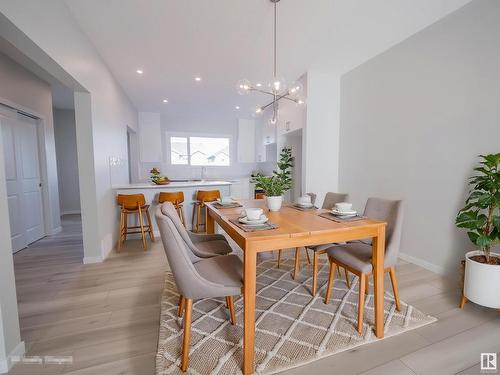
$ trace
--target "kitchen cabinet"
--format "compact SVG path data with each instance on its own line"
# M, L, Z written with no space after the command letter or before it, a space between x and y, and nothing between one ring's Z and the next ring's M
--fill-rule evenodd
M268 124L267 118L262 118L255 122L255 150L256 162L269 162L276 161L276 155L272 155L272 149L276 150L276 126Z
M237 152L237 156L238 162L243 163L253 163L256 161L255 152L256 151L255 142L256 133L254 120L238 119L238 131Z
M253 192L250 191L251 184L250 183L250 179L248 178L243 178L239 180L232 181L232 184L230 188L230 196L235 199L249 199L253 198Z
M160 117L160 113L143 112L139 112L138 116L139 134L140 157L141 162L152 162L157 163L162 161L162 139Z

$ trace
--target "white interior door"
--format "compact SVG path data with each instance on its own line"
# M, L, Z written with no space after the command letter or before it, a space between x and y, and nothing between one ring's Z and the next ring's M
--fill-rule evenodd
M12 242L12 247L14 252L45 236L42 201L39 154L37 128L37 121L27 116L13 112L6 116L0 117L2 132L2 138L4 153L8 201Z

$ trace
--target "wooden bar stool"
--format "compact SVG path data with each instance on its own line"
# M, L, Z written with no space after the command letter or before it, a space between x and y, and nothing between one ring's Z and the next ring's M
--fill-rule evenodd
M193 231L195 227L195 217L196 219L196 232L200 231L199 230L199 225L206 226L206 217L208 213L207 206L206 208L206 203L215 201L220 198L220 190L209 191L205 191L199 190L196 194L196 200L193 207L193 220L192 224L193 226ZM205 210L205 222L203 223L200 222L202 208L206 209Z
M122 194L117 194L117 204L121 207L120 218L120 234L118 244L118 252L121 251L122 242L127 239L127 234L141 233L144 251L147 251L146 233L148 233L152 241L155 241L151 219L149 212L149 205L146 204L144 194L132 194L128 195ZM135 226L128 226L128 215L137 213L139 225ZM143 215L146 215L147 225L144 224ZM129 231L129 229L137 229L139 230Z
M158 201L161 204L168 201L172 203L177 212L184 227L186 227L185 219L184 215L183 210L184 195L183 192L160 192L159 196Z

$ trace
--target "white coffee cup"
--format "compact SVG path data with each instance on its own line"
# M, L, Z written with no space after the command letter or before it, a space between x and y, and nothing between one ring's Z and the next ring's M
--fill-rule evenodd
M335 209L339 212L347 212L352 210L352 203L342 202L340 203L336 203L335 205Z
M302 205L310 205L311 203L311 196L307 195L303 195L298 198L298 203Z
M220 200L222 204L229 204L233 202L232 198L228 196L224 197L220 197L222 198Z
M259 220L262 214L263 214L263 210L260 208L246 208L245 211L246 216L248 220Z

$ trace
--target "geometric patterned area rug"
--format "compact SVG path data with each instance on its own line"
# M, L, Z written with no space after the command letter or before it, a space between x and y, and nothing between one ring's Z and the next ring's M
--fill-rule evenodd
M296 281L292 279L293 260L286 259L281 262L279 270L275 259L258 264L257 276L255 362L255 373L260 374L272 374L303 365L328 356L379 340L373 333L374 319L373 294L366 294L363 334L356 331L357 318L358 278L351 274L351 288L347 288L345 279L337 274L329 305L323 303L329 266L325 260L319 267L317 296L313 297L310 293L312 281L311 267L303 267ZM196 375L215 374L240 374L242 361L243 303L241 297L235 298L237 324L231 326L224 299L209 299L194 301L193 310L189 368L187 372ZM171 374L182 374L179 367L182 342L182 319L177 317L177 306L179 297L172 274L167 271L165 288L162 297L158 352L156 358L156 375ZM401 312L396 311L393 295L386 290L384 307L385 313L385 337L390 337L431 323L437 320L401 301ZM392 291L389 284L385 289Z

